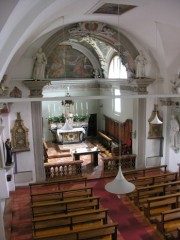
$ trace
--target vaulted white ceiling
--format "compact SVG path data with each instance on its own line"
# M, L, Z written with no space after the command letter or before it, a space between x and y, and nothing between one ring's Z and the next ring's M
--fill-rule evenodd
M17 63L21 57L29 48L41 46L51 35L65 26L73 23L85 21L94 21L103 22L118 28L122 33L132 41L138 50L142 49L157 62L162 76L165 80L169 81L174 78L174 75L180 72L180 0L102 0L28 0L1 0L0 5L0 80L6 72L11 70ZM109 14L92 14L96 9L105 3L109 3L133 5L138 6L120 16Z

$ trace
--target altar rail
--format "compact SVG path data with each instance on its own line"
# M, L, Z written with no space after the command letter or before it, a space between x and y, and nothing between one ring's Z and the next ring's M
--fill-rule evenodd
M101 144L110 152L111 152L112 143L112 139L110 138L102 132L100 131L98 131L98 139Z
M117 171L119 167L119 163L121 163L122 170L123 169L135 169L136 163L136 155L134 154L131 154L127 155L115 156L108 158L104 158L102 159L104 168L104 172L110 172Z
M82 165L83 161L81 160L77 160L79 161L73 161L58 163L44 163L45 170L46 180L60 178L68 178L78 176L82 176Z

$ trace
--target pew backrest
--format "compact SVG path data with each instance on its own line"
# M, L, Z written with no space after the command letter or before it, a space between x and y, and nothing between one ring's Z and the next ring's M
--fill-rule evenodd
M60 233L43 236L34 236L33 239L35 240L39 239L44 240L52 239L50 240L61 240L59 239L68 240L83 240L88 239L95 240L99 239L103 240L105 238L103 237L111 236L111 239L113 240L117 240L117 223L108 223L97 227L93 227L93 226L86 229L75 231L74 230L66 232L67 233Z
M99 207L100 196L94 196L92 197L82 198L71 200L60 201L48 202L50 203L44 202L46 203L40 202L36 202L31 205L32 212L32 216L43 215L53 214L60 213L60 212L67 213L71 211L80 211L84 209L94 208L98 209Z
M164 234L175 231L176 230L180 223L180 208L175 208L177 209L174 209L162 212L161 215L156 217L157 229Z
M107 215L108 209L103 208L101 209L91 210L84 212L80 213L78 212L74 213L74 212L66 214L61 214L53 215L42 217L35 219L32 220L33 230L34 235L44 235L49 229L53 230L53 228L61 227L62 231L64 226L66 228L69 228L69 230L75 230L75 227L81 225L82 223L84 227L86 223L87 224L90 223L94 223L98 221L103 223L104 224L108 223L107 222Z
M158 194L164 195L169 192L170 193L176 192L180 190L180 180L176 181L173 181L165 183L157 184L150 186L136 188L134 192L134 201L136 205L140 205L140 200L142 203L143 199L142 201L143 198L148 199L150 197L152 197Z
M56 190L60 190L61 188L61 186L63 186L67 184L76 184L78 183L83 185L81 186L87 186L87 178L85 177L72 177L74 178L64 179L53 180L38 182L34 183L30 183L29 185L30 193L31 194L35 192L37 192L36 193L41 191L44 192L46 187L47 188L49 189L46 191L49 191L51 188L53 192L56 188Z
M163 196L154 197L150 198L147 199L146 203L143 204L143 208L145 216L149 218L149 219L154 216L156 215L160 215L160 212L161 214L163 208L171 209L174 208L178 208L180 203L180 192L172 194L167 194Z
M79 197L77 198L88 197L93 196L93 187L83 187L79 188L74 188L62 190L57 191L53 191L40 193L34 193L30 194L31 202L31 203L36 202L40 202L54 200L58 200L62 201L66 199L75 198Z
M143 177L139 177L131 179L127 179L130 181L134 183L137 187L140 186L152 185L162 183L173 181L177 181L178 179L178 172L172 172L166 173L162 172L162 173L157 175L157 174L152 175Z

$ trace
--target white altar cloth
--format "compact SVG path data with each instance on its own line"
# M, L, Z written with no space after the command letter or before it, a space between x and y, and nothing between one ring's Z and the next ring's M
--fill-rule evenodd
M57 129L57 133L58 135L62 133L66 133L75 132L83 132L85 135L85 129L83 128L74 128L70 130Z

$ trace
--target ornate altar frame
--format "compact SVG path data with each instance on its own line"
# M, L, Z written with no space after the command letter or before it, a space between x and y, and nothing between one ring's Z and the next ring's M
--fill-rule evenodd
M17 114L17 120L16 118L14 126L11 130L12 138L12 144L13 152L19 152L30 151L28 139L28 128L25 127L22 119L21 118L19 111Z

